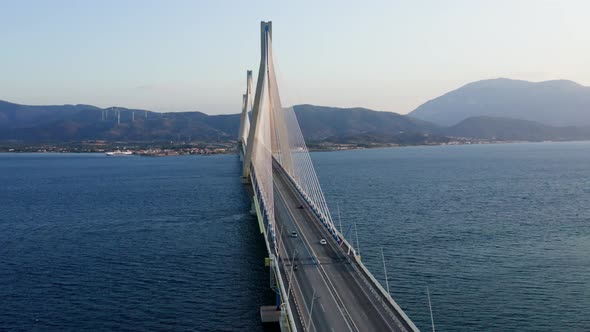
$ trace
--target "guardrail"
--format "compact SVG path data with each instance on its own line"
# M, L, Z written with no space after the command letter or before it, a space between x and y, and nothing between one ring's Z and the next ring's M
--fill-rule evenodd
M277 257L278 255L274 239L274 233L269 225L268 215L266 211L264 199L262 197L256 180L256 176L253 168L251 168L252 183L254 190L254 202L258 218L261 218L264 229L264 236L265 242L271 263L271 267L275 274L278 281L281 299L288 299L288 294L284 286L284 281L280 269ZM289 331L297 332L297 326L293 318L293 313L289 301L282 301L281 306L281 319L284 319L285 314L287 317ZM272 242L268 240L270 234ZM286 309L286 313L282 311Z
M306 329L306 322L304 318L304 313L308 315L308 321L311 320L310 314L307 310L307 306L304 299L305 298L301 289L294 274L293 275L294 270L290 275L287 268L289 265L283 262L282 266L286 277L289 276L287 282L292 285L288 287L292 295L287 298L288 300L292 299L299 317L303 331L307 330ZM282 262L289 261L290 263L291 259L283 244L279 247L284 251L285 257ZM304 307L306 311L302 310L296 298L298 295L301 299ZM283 242L282 239L279 235L279 241ZM293 287L292 284L297 284L297 287ZM291 266L292 270L294 268ZM295 292L298 291L298 294Z
M315 204L304 191L290 175L280 164L273 156L273 164L275 164L280 172L285 175L289 182L296 188L298 193L303 200L307 203L311 210L317 218L321 221L323 225L328 231L333 239L338 242L338 245L345 244L348 249L347 256L350 252L356 257L356 251L354 247L350 244L340 232L339 230L331 226L331 222L329 222L327 217L317 208Z
M277 160L273 158L273 163L282 174L287 178L290 183L296 190L299 195L308 205L313 213L319 220L324 228L338 244L338 248L351 264L371 291L380 301L383 304L390 307L393 311L397 312L407 326L398 326L403 329L408 328L413 331L420 331L386 290L381 285L368 269L364 265L358 257L354 248L336 228L330 226L325 217L315 206L308 196L284 168L280 164ZM341 244L345 244L348 249L347 251L343 250ZM397 323L398 317L392 316Z

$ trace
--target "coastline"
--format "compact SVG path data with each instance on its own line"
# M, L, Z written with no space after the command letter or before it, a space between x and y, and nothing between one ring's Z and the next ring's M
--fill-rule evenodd
M129 143L125 144L119 143L98 148L85 146L84 143L56 143L23 145L4 144L0 143L0 154L9 153L28 153L49 154L72 153L85 153L104 154L115 151L129 151L132 156L153 157L200 155L237 154L236 142L212 143L188 143L166 146L160 145L146 146L145 144ZM448 146L502 144L535 143L585 142L589 140L546 140L542 141L490 140L483 140L465 139L460 141L440 142L435 142L423 144L370 143L330 143L326 142L316 143L310 143L308 147L310 152L329 152L353 150L414 147L419 146Z

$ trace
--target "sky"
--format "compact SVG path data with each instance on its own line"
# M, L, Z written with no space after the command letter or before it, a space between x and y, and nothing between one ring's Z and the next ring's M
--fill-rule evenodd
M494 0L340 1L227 1L223 0L163 1L124 1L0 0L0 99L23 104L90 104L102 107L117 106L164 111L199 111L211 114L239 113L248 69L257 70L260 59L260 21L273 21L273 53L283 105L308 104L342 107L362 107L405 114L427 101L473 81L501 77L537 81L566 78L590 87L590 1Z

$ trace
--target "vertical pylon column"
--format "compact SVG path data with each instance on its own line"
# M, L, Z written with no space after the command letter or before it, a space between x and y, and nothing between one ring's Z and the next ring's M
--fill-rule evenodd
M248 114L252 108L252 72L250 69L247 73L247 85L246 92L243 96L242 111L239 131L238 140L244 150L247 143L250 126L249 116Z
M271 99L269 93L269 50L272 30L271 32L271 22L261 22L261 59L255 96L254 101L243 166L243 182L252 181L255 197L260 204L262 212L261 218L263 219L270 243L275 243L274 197L273 192L272 155L271 119L272 113Z
M271 132L273 139L272 145L273 151L273 155L290 175L293 175L293 162L290 147L291 143L289 140L287 124L285 119L286 113L282 105L279 92L278 83L276 78L272 45L272 38L268 42L268 68L269 94L271 102Z
M288 128L285 122L285 112L282 107L274 66L272 46L272 22L261 22L261 60L259 68L258 78L252 111L252 120L250 124L250 130L246 144L246 153L243 166L243 177L247 179L250 171L250 165L256 154L257 146L253 144L260 135L261 120L266 118L269 122L271 142L266 142L271 148L272 154L282 165L288 173L292 174L293 170L293 162L289 148Z
M268 110L261 110L263 94L265 94L268 100L268 91L263 91L263 87L268 83L268 65L269 45L268 41L272 39L272 22L261 22L261 59L259 67L257 83L252 111L252 118L246 146L246 153L243 165L243 177L247 179L250 174L250 166L257 149L256 148L254 143L256 139L260 135L259 131L261 119L264 111L270 111Z

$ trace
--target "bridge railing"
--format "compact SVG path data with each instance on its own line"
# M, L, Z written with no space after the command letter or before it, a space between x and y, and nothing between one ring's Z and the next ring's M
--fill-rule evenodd
M348 248L346 255L351 254L355 257L357 254L355 248L349 243L341 232L335 227L333 225L329 218L323 214L310 197L282 166L277 160L273 158L273 163L281 173L285 175L285 176L294 188L296 188L298 193L304 200L308 205L311 209L315 216L321 221L323 226L329 233L332 238L338 243L341 248L343 244Z
M289 331L293 332L297 332L297 326L294 321L292 308L289 302L284 300L289 299L288 292L285 288L286 281L283 277L279 264L280 258L274 236L266 208L266 204L257 181L254 167L251 166L250 171L251 180L255 195L256 207L259 211L257 211L262 219L265 240L271 263L271 268L274 272L278 283L281 301L281 323L286 323Z
M255 193L255 197L261 209L263 224L265 230L265 234L268 231L269 241L270 239L269 246L270 244L269 251L272 250L276 255L275 234L274 226L273 226L270 220L266 202L262 193L256 177L255 170L252 164L250 166L250 173L252 185ZM270 203L274 205L274 202Z
M309 198L309 197L283 167L273 157L273 162L277 168L288 180L297 191L299 195L309 206L314 215L318 218L326 230L334 239L338 243L340 251L344 254L348 261L362 278L371 291L384 305L389 306L397 313L404 322L406 326L399 326L403 328L409 328L413 331L419 331L418 329L392 297L390 293L386 291L380 283L366 267L362 262L355 249L346 239L336 227L331 227L326 218ZM345 244L346 251L341 247ZM394 320L398 321L396 316Z
M285 278L285 284L288 289L287 294L290 291L288 298L284 298L284 302L287 302L292 301L297 312L303 331L310 321L312 319L304 300L305 297L295 275L294 274L293 265L295 261L295 257L289 255L282 238L280 234L277 238L277 248L284 256L277 261L277 264L282 262L282 267ZM297 261L300 265L307 260L298 258ZM316 263L311 257L312 262ZM291 272L289 272L289 267L291 268Z
M410 319L392 297L390 293L386 291L383 287L361 261L359 256L355 256L347 255L349 261L358 273L363 276L363 279L371 291L375 295L379 298L381 302L392 307L401 317L404 322L407 326L399 326L405 328L409 327L413 331L419 331L417 327L413 323Z

